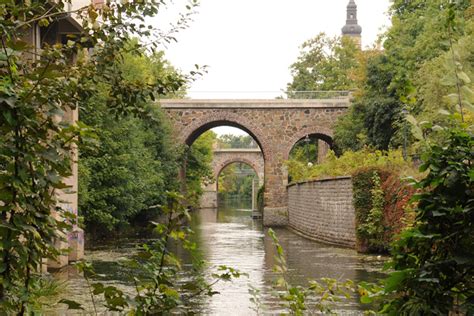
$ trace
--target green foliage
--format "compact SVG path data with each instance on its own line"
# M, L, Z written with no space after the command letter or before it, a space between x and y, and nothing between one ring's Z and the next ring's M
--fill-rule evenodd
M151 243L141 245L137 254L132 259L121 262L129 272L128 276L135 286L135 294L127 294L116 287L94 281L95 274L90 263L81 262L76 265L80 272L83 272L90 289L91 299L93 303L95 315L99 315L96 307L98 295L103 297L107 311L124 313L130 315L183 314L188 313L191 306L190 301L200 296L212 296L218 294L212 287L218 282L222 281L226 282L244 275L238 270L225 266L219 266L216 272L212 274L212 282L206 282L200 272L202 263L198 261L194 263L194 274L185 281L182 280L182 264L178 256L173 250L170 241L181 244L185 250L192 253L196 246L190 239L192 232L187 224L190 218L189 214L185 206L184 197L174 193L168 193L167 202L161 209L166 218L163 222L154 223L157 239ZM80 305L72 301L62 301L72 309L83 309Z
M448 97L454 106L452 115L444 109L447 124L437 125L433 122L419 122L412 116L406 117L412 125L413 134L425 150L421 157L423 163L419 170L428 173L424 179L413 183L419 191L412 200L418 204L414 211L415 223L408 229L404 230L393 245L392 260L388 267L394 270L383 283L383 287L371 285L364 297L381 301L380 312L392 315L399 314L432 314L437 315L474 313L474 254L472 246L474 242L474 190L473 150L474 144L473 126L466 122L467 116L472 115L473 111L469 101L470 96L470 87L465 88L470 82L470 78L465 74L450 37L450 43L454 74L448 86L456 86L457 93ZM455 15L454 10L455 4L450 4L448 27L452 29Z
M320 91L351 90L355 88L351 75L357 66L356 56L359 50L356 44L350 39L345 37L339 38L331 38L322 33L302 44L300 55L295 63L290 67L293 78L292 82L287 85L288 98L300 98L331 97L332 95L309 94L304 94L305 91Z
M71 189L62 181L71 175L72 156L79 138L89 137L90 131L83 123L72 124L70 120L72 111L85 105L91 97L98 95L101 83L106 82L111 86L104 100L110 114L146 114L144 106L150 98L180 89L186 78L177 75L166 82L133 84L118 69L122 62L123 51L130 44L129 37L143 38L157 32L145 22L146 17L156 14L163 2L150 1L142 2L126 2L112 1L99 11L92 4L74 11L82 24L82 33L64 36L62 42L56 43L54 38L46 36L40 47L35 47L24 39L25 34L38 25L44 34L51 32L70 15L65 11L69 3L57 0L53 4L47 1L4 1L0 6L1 45L0 50L0 163L0 309L9 314L23 315L31 312L31 307L37 299L32 292L39 277L38 268L43 257L53 260L59 255L53 244L67 231L73 219L59 204L57 193ZM179 28L185 27L189 15L184 14ZM131 49L129 53L139 55L143 53L144 49ZM159 42L151 42L148 48L156 47ZM165 41L171 41L169 36L160 36ZM137 43L134 48L140 48L141 44Z
M378 252L385 250L386 246L384 242L383 236L385 229L383 224L385 199L384 192L381 185L381 178L376 170L372 170L366 173L360 173L356 176L353 177L354 197L354 206L356 210L357 226L357 233L359 240L362 240L367 243L367 247L369 251ZM372 173L372 177L370 182L362 180L366 175ZM369 191L370 199L370 204L365 203L368 198L366 192ZM370 205L370 209L367 213L368 205ZM370 192L368 189L370 186Z
M304 139L297 142L291 150L289 156L290 160L295 160L306 164L310 162L314 164L318 163L318 139L313 138L308 141Z
M382 168L394 171L411 170L411 163L404 161L400 150L380 151L375 151L365 148L357 152L347 151L339 157L335 156L334 152L330 151L325 159L324 163L310 166L294 160L287 161L288 171L292 181L296 182L327 177L346 176L354 174L357 170L371 167Z
M127 117L123 118L111 118L104 107L96 104L92 107L84 109L81 117L87 124L97 127L98 140L100 145L91 149L81 148L79 164L79 196L80 214L84 217L87 231L94 234L106 234L115 229L128 225L134 217L148 215L152 206L162 204L165 199L165 190L172 188L177 188L177 173L178 169L176 149L166 140L166 136L171 134L163 126L161 116L157 109L150 110L150 122L145 122L138 118Z
M237 196L241 199L245 199L249 200L252 196L252 192L253 182L258 177L252 167L244 163L233 163L224 168L222 172L220 173L218 181L218 191L219 197L224 199Z
M462 129L451 129L447 138L440 144L433 144L423 156L423 164L420 170L429 170L429 174L423 180L414 183L421 192L415 196L418 206L415 211L417 221L413 227L404 231L393 245L392 260L389 267L395 270L384 282L384 288L373 295L382 299L383 303L382 312L394 315L399 313L412 314L427 314L444 315L456 311L469 314L474 312L473 300L474 296L474 254L472 246L474 242L474 205L473 190L474 178L473 161L474 135Z
M392 2L391 11L392 26L385 35L384 50L370 56L365 63L365 75L359 83L353 104L354 108L340 119L335 129L335 142L341 151L358 149L364 144L383 150L400 147L403 143L405 136L405 124L402 109L406 108L421 121L435 119L439 121L446 119L438 113L440 106L453 107L453 103L442 97L449 93L457 93L454 62L458 67L462 64L467 64L463 72L469 76L472 71L472 33L473 23L466 15L470 6L469 0L451 1L444 0L426 1L419 0L411 1L398 0ZM453 61L450 51L454 44L458 59ZM449 18L453 27L446 27ZM408 142L417 141L413 138L409 138ZM416 153L416 147L412 151Z
M207 131L200 136L185 153L186 169L186 180L187 200L191 205L196 207L199 205L199 201L203 191L202 186L215 182L218 179L214 179L213 171L211 167L213 156L213 148L217 135L212 131Z
M165 190L177 189L178 157L177 148L169 141L171 133L167 123L160 110L150 105L144 105L147 114L134 117L126 116L111 116L105 102L111 87L105 83L100 86L100 94L94 96L80 110L81 120L89 126L94 126L98 145L83 144L79 149L80 154L79 165L79 200L80 214L84 217L87 231L96 237L108 234L112 231L128 226L132 220L138 217L142 223L157 217L157 209L152 207L163 203L166 197ZM162 54L135 56L125 53L120 69L127 81L132 83L166 81L173 72L162 59Z
M458 93L458 87L462 100L461 106L464 108L463 115L465 121L474 124L474 116L468 112L474 102L474 83L469 79L474 77L474 65L472 62L474 55L474 21L469 21L466 25L466 34L456 42L452 44L452 50L443 54L424 64L417 76L416 82L419 87L420 101L422 104L420 111L415 115L417 120L421 122L430 122L436 125L442 125L446 126L450 124L449 119L445 111L440 111L440 109L446 110L450 113L460 113Z
M224 134L226 135L221 135L217 137L217 144L218 148L226 149L233 148L252 148L257 149L258 145L250 135L242 135Z
M276 263L273 268L273 272L277 273L278 277L275 281L274 287L278 292L275 294L284 308L287 310L288 314L295 315L301 315L321 313L330 314L333 304L341 300L341 298L349 299L354 290L354 286L353 282L349 280L343 283L333 279L323 278L319 281L309 279L307 287L299 286L294 286L289 283L287 271L288 269L284 251L278 240L277 236L273 230L269 228L268 233L272 240L276 250L275 259Z
M364 145L368 143L367 136L367 132L365 128L365 107L359 103L355 103L349 108L347 113L338 117L337 123L334 129L334 139L335 149L337 153L341 154L346 151L358 151L363 149Z

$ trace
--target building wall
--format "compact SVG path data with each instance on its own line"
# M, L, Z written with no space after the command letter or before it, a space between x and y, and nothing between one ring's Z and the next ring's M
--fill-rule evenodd
M340 246L354 248L356 240L355 223L355 211L352 202L353 198L352 187L352 182L350 177L339 177L335 178L304 182L288 186L288 226L294 230L308 238L329 243Z

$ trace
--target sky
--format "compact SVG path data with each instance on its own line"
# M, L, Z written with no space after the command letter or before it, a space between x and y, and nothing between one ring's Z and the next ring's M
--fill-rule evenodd
M188 92L189 98L208 99L272 99L282 94L291 78L289 67L298 57L300 44L322 32L334 37L341 34L341 28L345 25L347 0L201 0L189 28L181 31L176 36L177 42L166 47L166 58L177 68L186 73L194 69L195 64L207 66L207 73L190 85ZM358 20L363 29L362 36L362 47L372 46L378 36L390 23L387 13L391 0L356 0L358 7ZM156 23L165 25L175 19L186 3L184 0L174 0L172 6L158 17Z

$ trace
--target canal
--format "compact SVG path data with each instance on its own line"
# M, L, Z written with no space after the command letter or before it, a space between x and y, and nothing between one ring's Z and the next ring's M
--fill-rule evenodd
M275 250L266 228L262 227L261 221L251 219L249 205L229 201L225 203L220 203L219 209L203 209L193 214L191 225L195 233L194 237L200 254L207 263L206 268L210 274L220 265L226 265L240 270L248 275L230 282L218 283L214 288L221 293L196 303L195 312L199 314L212 315L253 315L255 306L251 301L250 288L254 287L260 291L261 300L268 314L277 314L283 311L275 298L273 283L277 276L273 271ZM290 282L295 285L307 285L307 279L334 278L342 281L349 279L356 281L376 281L383 275L379 272L383 263L380 257L361 255L352 250L339 248L308 240L286 229L274 229L286 254ZM125 290L133 291L133 285L123 281L129 279L118 262L132 255L137 244L145 240L122 240L86 250L86 259L92 263L102 282L115 285ZM70 267L54 274L56 279L66 281L62 297L79 301L92 312L92 306L85 280ZM356 297L339 303L335 309L338 314L347 315L362 315L362 309ZM47 314L54 315L76 315L56 307ZM190 261L184 253L182 257L184 264Z

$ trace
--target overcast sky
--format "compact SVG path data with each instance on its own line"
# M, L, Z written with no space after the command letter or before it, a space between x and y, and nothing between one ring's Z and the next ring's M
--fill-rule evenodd
M192 98L221 98L225 99L272 98L279 96L291 79L289 67L298 57L300 44L321 32L332 36L339 35L345 23L347 0L202 0L188 29L180 32L177 36L178 42L169 46L166 51L166 57L176 67L185 72L192 70L195 64L208 65L208 73L191 85L188 96ZM357 0L359 24L363 27L362 40L363 47L372 45L381 31L389 25L387 11L391 0ZM160 21L172 20L176 15L177 9L184 6L185 0L175 0L172 8L165 12Z

